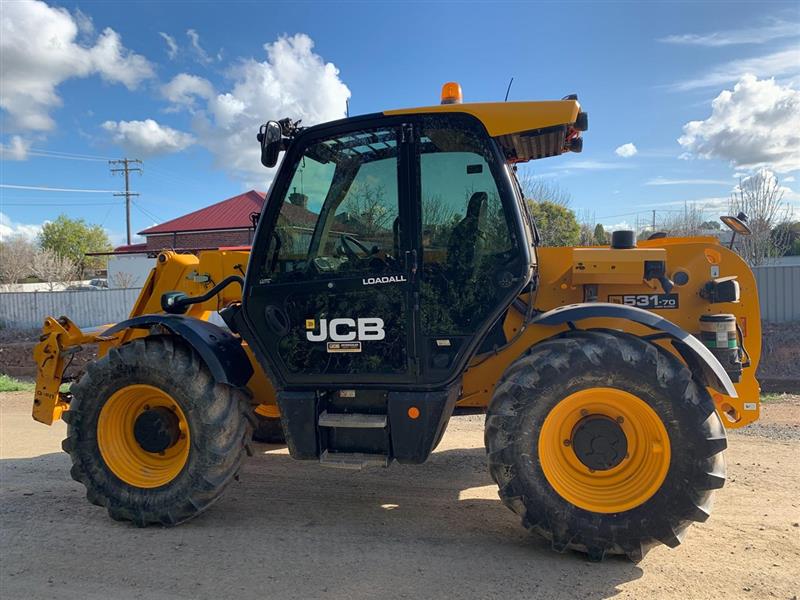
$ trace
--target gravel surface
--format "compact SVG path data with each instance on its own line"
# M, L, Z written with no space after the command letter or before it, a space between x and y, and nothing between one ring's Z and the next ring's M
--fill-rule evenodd
M782 394L777 396L772 396L765 402L761 403L761 416L758 421L739 429L734 430L734 435L758 436L780 441L800 441L800 394Z
M664 599L775 598L789 600L800 595L800 498L798 494L800 442L732 431L728 453L728 483L718 494L711 520L692 527L679 549L655 548L637 565L616 557L595 565L576 553L554 554L543 540L524 532L515 516L501 504L486 469L482 415L454 417L441 445L425 466L401 466L351 473L291 460L284 448L256 444L256 454L245 462L241 478L214 507L195 520L175 528L139 528L110 520L103 509L88 504L83 487L69 478L69 458L59 449L66 427L62 421L49 428L30 420L30 393L0 393L0 596L4 600L69 598L92 599L336 599L533 598L633 598ZM769 425L789 405L784 418L799 420L797 400L765 405L763 419Z

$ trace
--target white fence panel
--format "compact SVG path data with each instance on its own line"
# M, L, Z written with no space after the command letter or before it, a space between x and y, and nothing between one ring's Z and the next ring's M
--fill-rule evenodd
M92 327L120 321L127 317L140 292L139 287L125 289L91 290L77 290L46 292L18 292L0 293L0 326L14 328L23 328L40 327L46 316L67 316L80 327Z
M783 266L773 265L764 265L753 269L756 278L759 296L762 320L776 323L796 321L800 321L800 265Z

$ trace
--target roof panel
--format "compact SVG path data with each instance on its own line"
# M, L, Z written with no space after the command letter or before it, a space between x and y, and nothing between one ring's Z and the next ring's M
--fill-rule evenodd
M262 211L266 196L265 192L251 190L242 194L238 195L139 232L140 235L164 234L180 232L227 229L239 229L252 227L250 213Z

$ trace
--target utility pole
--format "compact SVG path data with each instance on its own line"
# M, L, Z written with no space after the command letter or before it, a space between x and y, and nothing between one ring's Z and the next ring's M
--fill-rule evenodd
M114 193L113 196L125 196L126 202L126 217L127 245L131 244L130 204L131 200L131 196L139 196L139 193L130 192L129 172L143 172L141 165L143 164L141 160L124 158L125 159L111 160L108 161L111 166L118 165L122 165L122 167L112 168L110 170L112 174L121 172L124 173L125 185L125 192ZM138 167L131 167L132 164L138 164Z
M652 214L652 227L651 232L655 233L656 217L656 211L657 210L653 209Z

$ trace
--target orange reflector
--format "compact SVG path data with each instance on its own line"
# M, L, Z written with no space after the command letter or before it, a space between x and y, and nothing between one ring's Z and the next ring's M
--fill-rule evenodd
M416 407L411 406L408 410L407 413L410 419L417 419L420 415L420 410Z
M448 82L443 85L441 95L441 104L458 104L462 103L463 99L461 87L457 82Z

